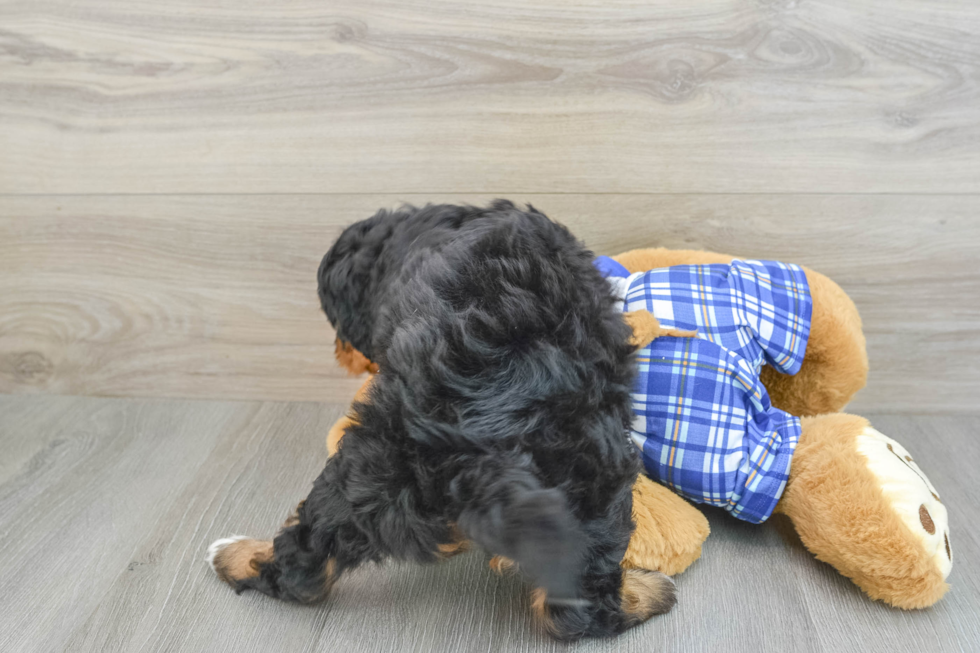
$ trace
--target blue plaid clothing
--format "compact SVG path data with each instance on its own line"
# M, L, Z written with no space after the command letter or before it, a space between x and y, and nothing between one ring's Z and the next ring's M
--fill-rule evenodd
M641 452L648 475L694 501L722 507L740 519L757 523L769 518L784 490L801 427L799 419L773 407L758 374L766 363L789 375L797 373L802 363L809 333L812 304L805 274L800 267L772 261L733 260L731 264L674 266L626 276L606 260L596 264L613 285L625 312L646 309L666 328L697 331L695 338L661 337L637 352L639 374L633 391L634 417L630 436Z

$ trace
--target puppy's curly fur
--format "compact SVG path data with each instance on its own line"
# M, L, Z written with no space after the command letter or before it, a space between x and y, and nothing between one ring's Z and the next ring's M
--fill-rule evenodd
M442 205L380 213L348 228L325 256L318 275L322 306L341 339L380 367L366 402L354 404L355 415L338 455L332 456L295 516L274 540L274 555L241 567L252 571L226 578L238 591L253 588L274 596L306 602L321 599L344 569L390 557L425 562L435 561L461 534L492 553L510 558L539 585L535 606L551 633L564 639L613 635L673 605L673 585L663 575L634 569L626 579L619 565L631 536L631 487L641 468L636 451L623 435L631 419L630 389L634 374L630 333L588 251L565 229L531 207L524 211L500 200L485 208ZM214 565L222 567L222 550L216 548Z

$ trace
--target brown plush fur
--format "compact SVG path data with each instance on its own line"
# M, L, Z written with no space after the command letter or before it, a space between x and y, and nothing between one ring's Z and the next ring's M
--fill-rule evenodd
M624 314L624 319L633 332L630 342L633 346L640 348L644 347L658 337L664 336L683 337L696 337L696 331L673 329L665 329L660 326L659 322L648 310L631 311Z
M868 364L860 316L854 303L838 285L824 275L804 267L813 300L810 335L801 371L793 376L782 375L769 366L763 367L761 377L774 406L795 415L817 415L841 410L866 383ZM734 257L726 254L694 250L671 250L662 248L632 250L613 257L632 273L674 265L729 263Z
M813 300L810 334L802 367L796 375L788 376L780 373L770 366L764 366L760 377L769 392L772 404L794 415L803 416L819 415L840 411L867 382L868 362L861 320L855 304L838 285L824 275L804 267Z
M905 609L927 607L940 599L948 587L918 539L892 510L872 472L867 469L864 457L857 451L856 440L868 423L864 418L845 414L803 418L803 431L794 457L791 477L777 509L790 517L802 541L817 558L830 564L852 580L872 598Z
M663 248L647 248L631 250L611 257L628 269L630 273L645 271L657 268L679 265L726 264L736 257L730 255L701 250L679 250Z
M658 570L667 575L674 575L682 572L700 557L703 543L710 533L708 521L701 512L668 488L640 475L633 487L633 517L636 527L621 565L625 568L637 568Z

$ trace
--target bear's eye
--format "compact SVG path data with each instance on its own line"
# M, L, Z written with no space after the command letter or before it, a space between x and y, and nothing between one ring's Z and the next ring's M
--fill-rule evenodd
M931 535L936 533L935 524L924 504L921 504L919 510L919 515L920 521L925 531Z

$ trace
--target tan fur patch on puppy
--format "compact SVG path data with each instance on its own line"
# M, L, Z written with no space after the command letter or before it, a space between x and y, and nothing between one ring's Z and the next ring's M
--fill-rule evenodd
M346 369L353 375L358 375L364 372L376 373L378 370L377 364L373 363L349 343L343 342L338 339L335 344L335 356L340 365Z
M356 423L349 416L345 415L338 419L336 423L331 427L326 439L326 446L328 454L331 457L336 454L339 449L342 439L348 427Z
M531 593L531 608L532 612L547 632L553 635L557 634L554 623L551 617L547 604L547 591L542 588L535 588Z
M456 523L450 523L450 541L437 545L437 555L441 558L445 559L467 551L471 548L471 543Z
M517 563L511 559L504 556L499 555L494 557L489 561L488 565L491 570L501 576L517 571Z
M208 559L212 567L222 581L234 586L235 582L248 578L258 577L260 565L273 561L273 543L269 541L262 541L239 537L218 540L210 545L208 552Z
M645 621L654 615L666 613L676 604L676 588L674 582L668 577L660 573L641 569L629 569L623 571L622 587L620 593L622 611L636 624Z
M346 432L347 428L356 423L352 412L348 412L348 414L343 416L333 425L328 433L326 440L326 445L329 457L335 455L339 449L341 441ZM354 396L353 402L359 402L363 403L367 401L371 385L374 379L374 373L372 373L365 381Z
M448 558L467 551L471 548L471 543L465 539L460 539L447 543L439 544L437 547L438 553L441 558Z
M439 544L437 547L440 557L446 558L451 557L469 550L470 546L469 541L462 541Z
M336 572L336 558L329 558L326 563L324 569L325 575L324 596L329 592L335 582L337 577Z
M283 524L282 528L284 529L295 525L299 523L299 512L306 500L302 500L297 506L290 514L287 518Z

